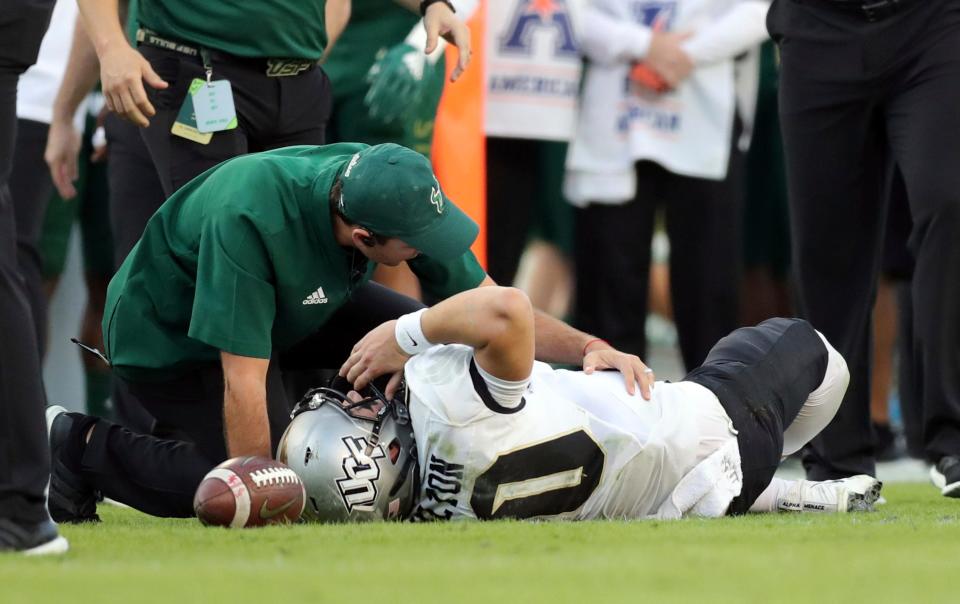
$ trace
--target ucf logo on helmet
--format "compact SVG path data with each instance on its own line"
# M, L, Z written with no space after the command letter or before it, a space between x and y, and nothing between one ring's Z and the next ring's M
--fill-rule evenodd
M376 483L380 476L380 468L376 460L386 457L381 445L375 446L368 457L366 453L367 443L365 438L347 437L341 438L350 453L343 458L342 466L344 477L336 481L343 502L348 511L375 511L374 504L378 493Z

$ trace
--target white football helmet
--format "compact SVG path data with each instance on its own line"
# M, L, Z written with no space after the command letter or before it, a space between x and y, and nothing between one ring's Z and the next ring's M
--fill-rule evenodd
M376 388L371 386L372 395L359 402L350 401L343 392L330 388L311 389L294 409L291 422L280 441L276 457L297 472L305 484L307 499L302 518L309 521L333 522L405 519L411 512L415 494L419 489L419 468L414 437L406 405L398 400L388 401Z

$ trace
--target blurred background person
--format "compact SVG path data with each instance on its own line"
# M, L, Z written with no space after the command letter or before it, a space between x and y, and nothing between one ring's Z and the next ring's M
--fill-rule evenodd
M561 192L567 146L575 123L578 91L582 70L578 36L583 2L579 0L507 0L486 3L486 24L484 40L485 101L483 114L486 156L487 228L486 235L488 272L498 284L514 284L528 292L535 307L562 318L569 313L573 288L572 261L572 212Z
M105 134L106 146L97 148L96 156L110 159L104 164L88 163L93 142L90 131L80 128L69 118L86 100L99 79L99 61L82 21L78 16L63 77L53 101L53 111L44 157L57 193L51 206L54 210L47 219L49 228L44 235L45 271L58 278L65 264L69 227L80 206L82 241L88 298L80 341L102 350L101 324L106 287L114 272L139 239L148 220L165 199L154 165L136 125L102 109L97 113ZM125 397L113 382L110 397L110 414L114 420L134 429L150 431L155 420L130 397ZM81 357L86 376L88 402L101 400L108 368L104 360L93 354L83 353ZM120 11L129 40L135 40L138 2L120 3Z
M576 326L607 338L615 345L644 357L651 240L657 207L664 205L671 248L670 258L672 302L683 362L688 368L700 365L713 342L738 325L741 252L742 154L752 123L757 83L756 49L765 36L764 21L768 3L758 0L731 0L634 3L623 0L594 0L585 7L581 41L588 65L584 80L578 126L568 155L565 194L580 208L576 222Z

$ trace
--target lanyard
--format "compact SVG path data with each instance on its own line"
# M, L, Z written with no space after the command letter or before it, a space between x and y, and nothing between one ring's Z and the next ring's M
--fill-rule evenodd
M201 47L200 50L200 54L204 70L206 75L206 79L207 85L210 85L211 83L213 73L212 62L209 51L208 49Z

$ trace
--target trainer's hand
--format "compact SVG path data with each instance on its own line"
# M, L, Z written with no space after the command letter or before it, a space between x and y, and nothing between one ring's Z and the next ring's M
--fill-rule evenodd
M44 154L44 159L50 171L51 177L59 195L66 200L74 198L77 194L74 184L78 177L78 157L81 146L81 135L76 130L72 122L55 118L51 123L48 131L47 142Z
M674 88L690 75L695 66L691 58L682 47L682 43L691 37L692 33L681 33L654 31L646 57L645 62L654 71L662 77L670 88Z
M455 45L458 50L458 62L451 75L450 82L456 81L468 66L471 56L471 42L469 29L463 21L459 19L451 9L444 2L436 2L427 8L423 21L427 36L427 40L424 52L429 55L436 49L439 36L443 36L447 41Z
M583 360L583 372L591 375L595 370L616 369L624 376L627 393L633 395L635 392L635 385L639 384L642 397L646 400L650 400L651 392L655 379L653 372L636 356L619 351L602 343L597 342L597 349L592 350L586 354ZM599 348L600 344L608 347Z
M156 74L147 60L138 52L128 45L122 43L107 51L100 57L102 88L107 107L124 118L142 127L150 125L148 119L157 113L147 97L143 82L156 89L165 89L169 85Z
M355 345L350 356L340 369L338 374L353 384L355 390L360 391L376 378L385 374L392 374L384 393L388 399L393 397L401 381L403 368L409 357L400 348L395 339L395 330L396 320L391 320L380 325L369 332Z

